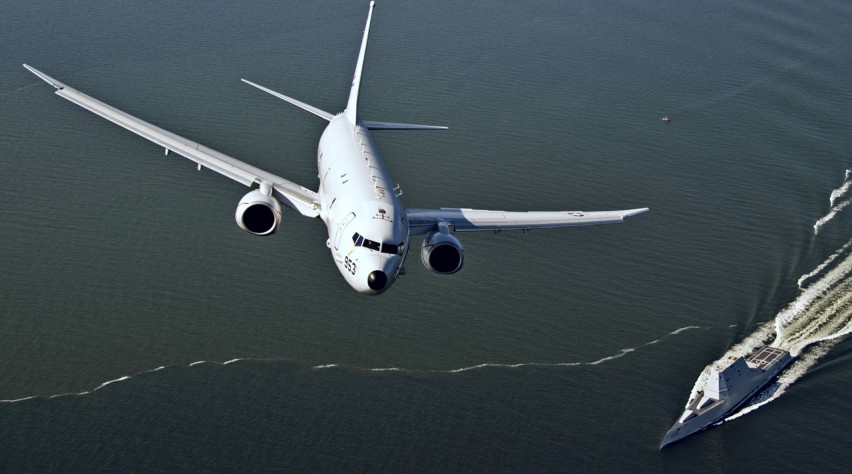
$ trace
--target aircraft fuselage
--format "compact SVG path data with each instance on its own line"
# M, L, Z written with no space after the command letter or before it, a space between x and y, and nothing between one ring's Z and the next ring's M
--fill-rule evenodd
M329 237L327 243L339 271L351 286L361 293L378 294L386 290L397 277L409 247L409 229L404 209L398 197L399 189L394 184L368 129L359 121L355 126L341 113L333 118L322 134L318 147L317 164L320 182L318 194L321 200L321 217L326 224Z

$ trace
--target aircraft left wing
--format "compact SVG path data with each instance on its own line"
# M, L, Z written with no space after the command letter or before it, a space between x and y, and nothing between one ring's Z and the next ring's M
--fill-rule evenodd
M479 231L528 230L536 228L552 228L622 223L624 219L647 211L648 207L628 210L587 212L581 211L544 212L537 211L525 212L516 212L454 208L442 208L440 209L407 209L406 212L409 223L411 236L439 230L437 225L443 221L455 231Z
M285 205L308 217L319 217L320 201L315 192L285 179L245 163L239 160L172 133L110 106L62 83L24 63L25 68L55 88L56 94L164 148L167 154L172 151L197 163L199 167L208 168L247 186L251 186L255 183L268 185Z

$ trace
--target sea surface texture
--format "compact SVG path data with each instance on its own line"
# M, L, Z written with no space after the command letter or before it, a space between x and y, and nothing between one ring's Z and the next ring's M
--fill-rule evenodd
M363 119L448 125L446 132L374 132L374 137L409 207L460 207L513 210L596 210L652 208L623 225L540 231L462 234L466 267L453 277L433 274L419 263L420 238L413 239L405 275L382 297L361 297L346 284L331 261L324 224L286 211L280 233L260 239L237 228L233 211L248 188L192 164L54 95L53 89L20 66L23 62L137 117L310 188L317 188L316 145L327 122L240 82L243 77L333 113L344 109L368 7L367 1L0 2L0 472L59 471L534 472L848 472L852 459L852 344L845 336L852 328L852 7L848 0L590 1L551 0L467 2L381 1L375 10L358 109ZM660 451L660 443L709 363L772 342L798 355L797 362L762 400L720 425Z

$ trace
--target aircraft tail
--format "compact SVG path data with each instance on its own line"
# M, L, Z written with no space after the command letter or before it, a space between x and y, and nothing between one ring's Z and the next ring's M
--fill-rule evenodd
M365 55L372 16L373 10L375 5L375 1L371 1L367 20L357 62L346 109L345 108L344 114L350 123L357 124L357 110L358 98Z
M354 125L358 124L357 106L362 73L371 22L375 1L371 1L367 20L360 48L359 54L348 100L347 106L343 113L349 122ZM243 82L301 108L328 121L334 118L333 114L262 86L246 79L242 79ZM438 126L391 122L369 121L362 121L363 126L371 130L447 130L446 126Z

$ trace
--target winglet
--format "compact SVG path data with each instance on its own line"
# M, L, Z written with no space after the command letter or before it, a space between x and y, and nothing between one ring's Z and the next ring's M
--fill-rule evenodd
M344 113L349 122L354 125L357 121L357 107L360 84L367 44L371 21L373 10L375 5L375 1L371 1L367 20L353 79L346 109Z
M629 210L621 211L621 214L622 218L630 217L649 211L649 208L639 208L637 209L633 209Z
M24 67L38 77L57 89L60 90L64 88L66 85L58 81L45 74L33 67L23 63L23 67Z

